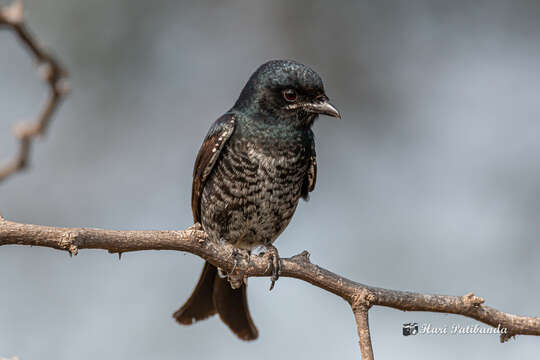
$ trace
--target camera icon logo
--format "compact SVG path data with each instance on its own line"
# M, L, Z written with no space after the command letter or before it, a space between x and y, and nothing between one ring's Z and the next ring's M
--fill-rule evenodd
M419 326L418 328L418 323L404 323L403 326L402 330L403 336L415 335L419 334L418 333Z

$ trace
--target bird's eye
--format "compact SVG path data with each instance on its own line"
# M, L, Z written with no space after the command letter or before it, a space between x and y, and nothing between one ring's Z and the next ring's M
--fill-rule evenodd
M283 95L286 101L291 102L295 102L297 98L297 94L295 90L291 89L288 89L283 91Z

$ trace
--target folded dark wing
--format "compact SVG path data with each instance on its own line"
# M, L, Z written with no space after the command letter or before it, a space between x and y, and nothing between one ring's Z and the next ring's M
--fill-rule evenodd
M205 183L219 157L221 151L234 131L235 127L235 116L232 114L225 114L216 120L210 129L200 149L195 162L193 173L192 196L192 207L194 222L200 222L200 211L199 207L201 194Z
M309 193L313 191L315 187L317 176L317 162L315 148L315 144L314 137L312 132L310 132L310 152L309 165L308 170L304 182L302 190L302 195L306 202L309 198Z

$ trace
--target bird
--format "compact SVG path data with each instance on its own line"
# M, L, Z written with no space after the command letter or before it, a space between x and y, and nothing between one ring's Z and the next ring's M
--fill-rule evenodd
M310 67L293 60L271 60L261 65L250 77L232 108L216 120L210 128L196 157L193 173L191 205L195 224L200 224L211 241L224 241L240 251L250 251L261 247L266 248L272 259L273 271L271 289L279 275L279 256L273 243L289 224L301 198L308 200L310 192L314 190L317 177L317 163L312 125L319 115L341 118L339 111L329 102L320 76ZM173 316L179 324L189 325L217 314L237 337L247 341L258 339L258 332L250 313L247 300L247 278L239 282L225 276L213 265L207 262L191 295L185 303Z

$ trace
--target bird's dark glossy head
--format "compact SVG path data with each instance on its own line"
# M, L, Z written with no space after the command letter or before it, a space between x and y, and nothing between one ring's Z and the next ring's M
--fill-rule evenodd
M240 96L233 108L262 121L286 121L301 126L310 126L318 115L322 114L340 118L339 112L328 102L328 98L325 93L323 83L319 75L309 67L300 63L290 60L272 60L260 66L253 74L242 91Z

